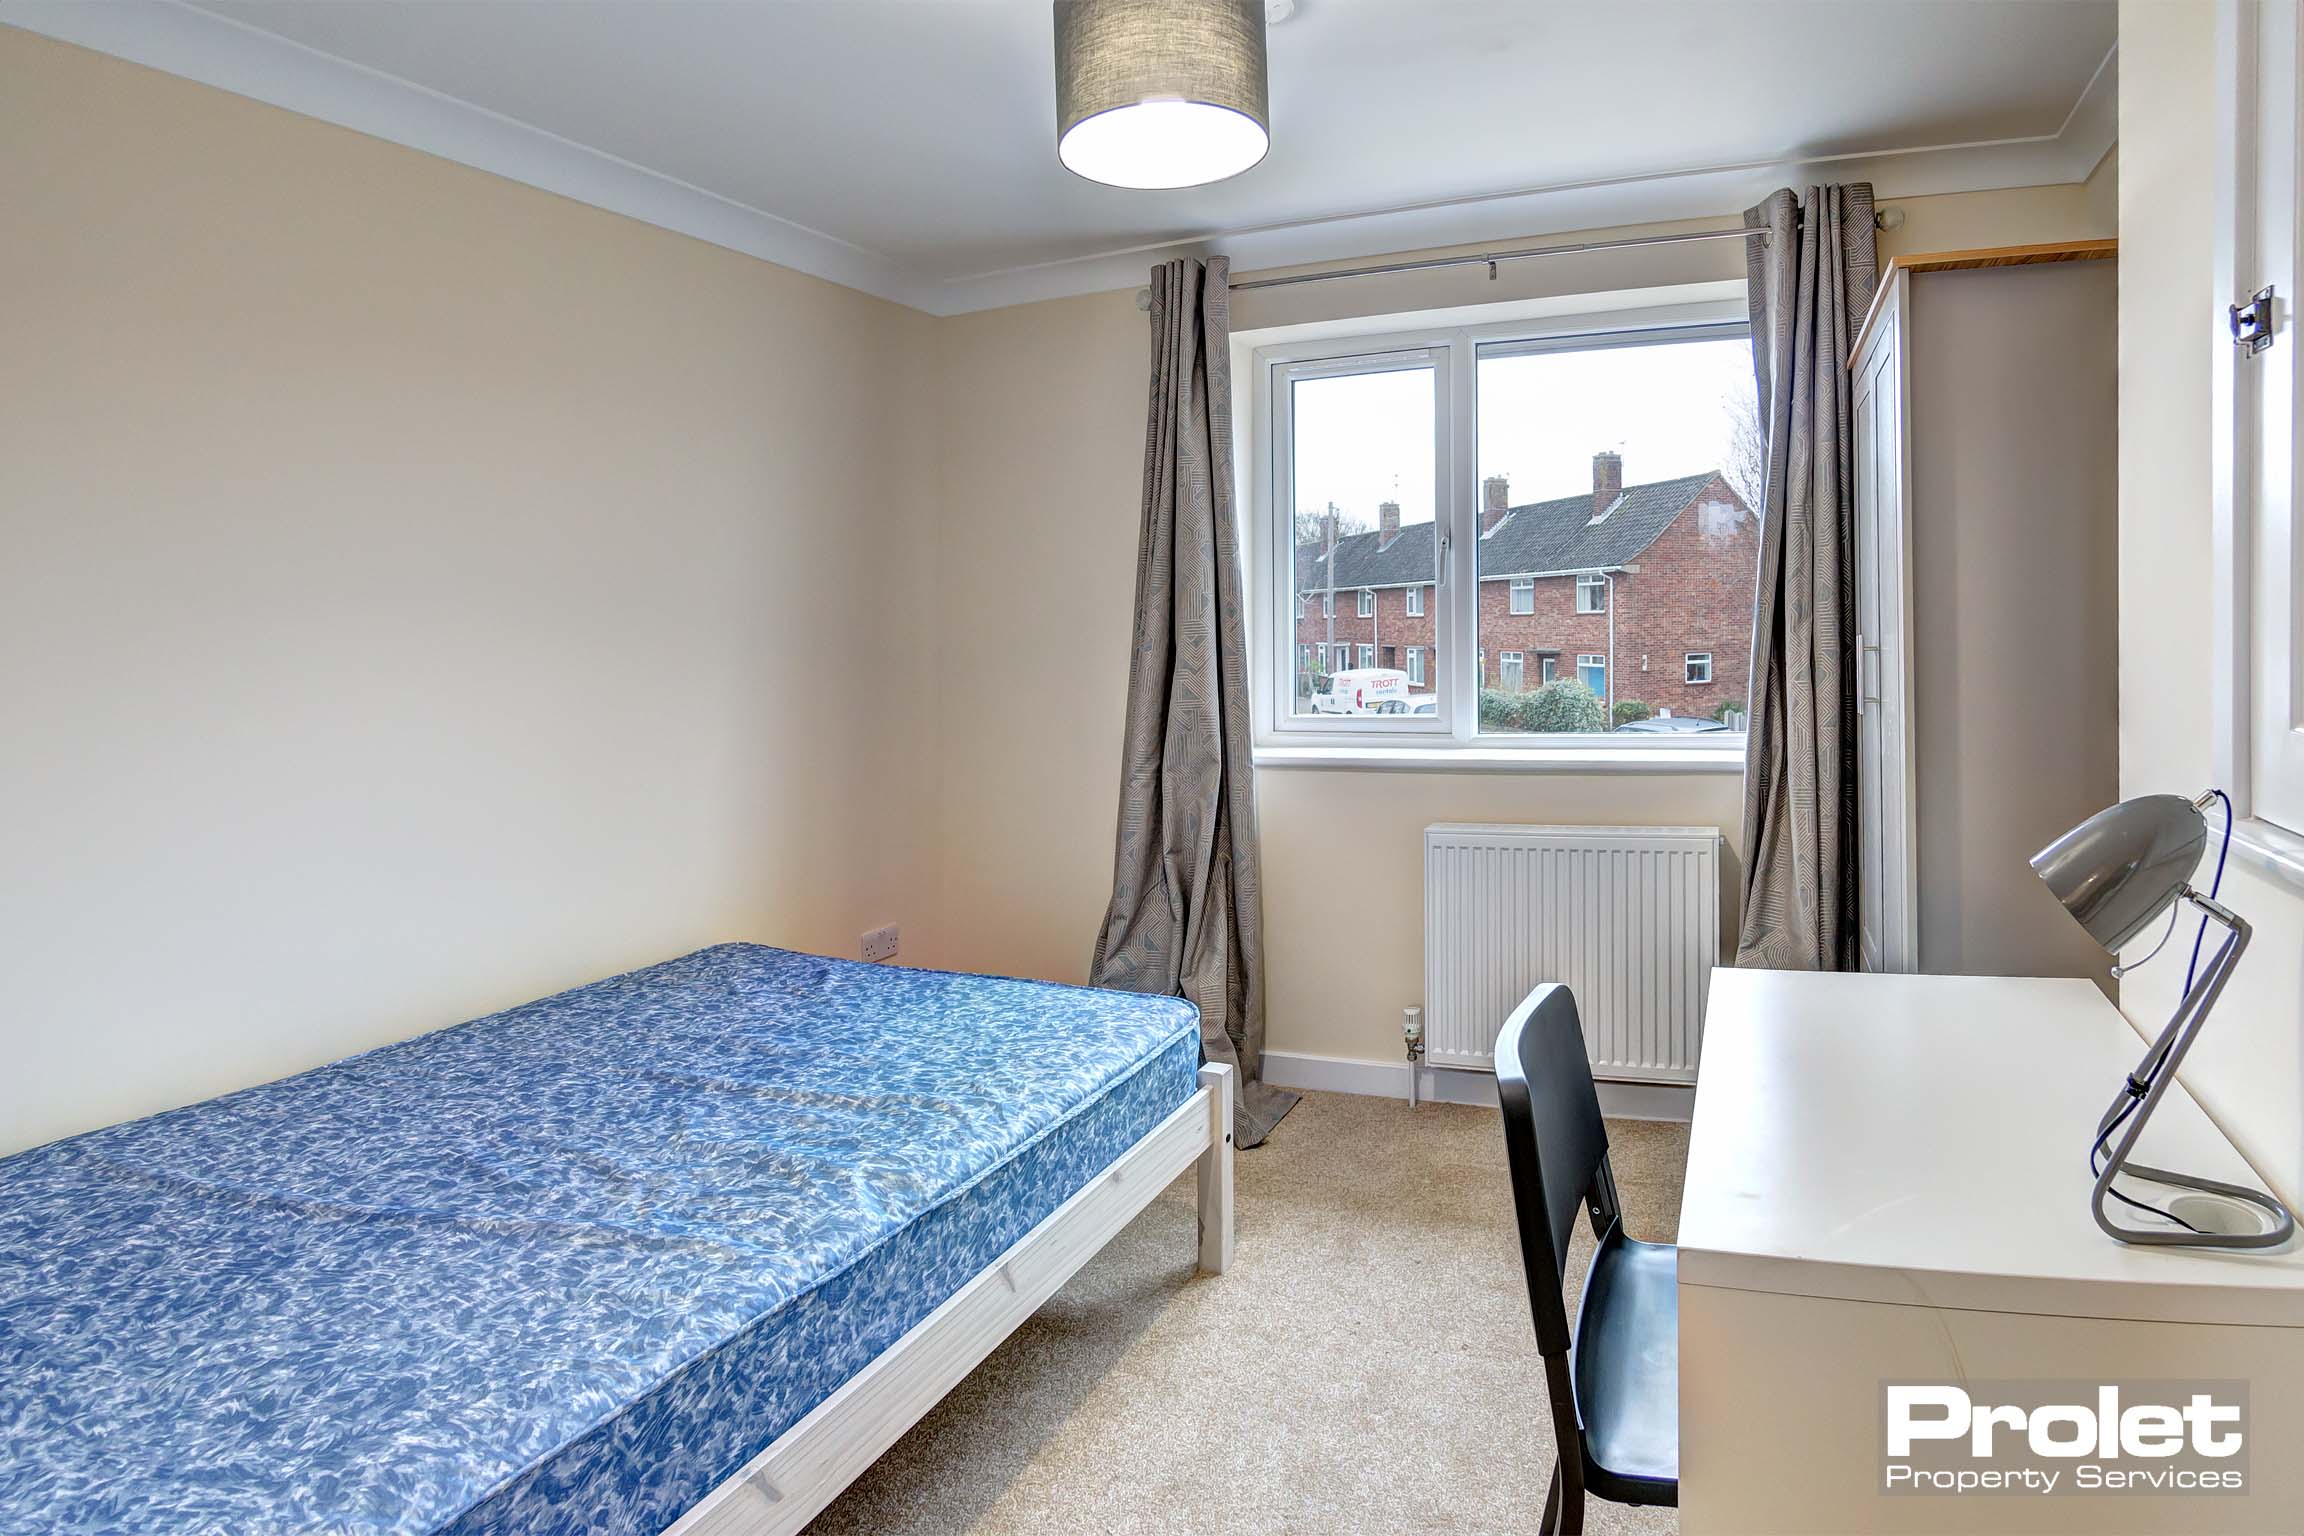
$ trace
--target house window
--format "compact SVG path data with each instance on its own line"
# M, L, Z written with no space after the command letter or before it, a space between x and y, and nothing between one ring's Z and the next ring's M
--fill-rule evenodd
M1307 676L1317 670L1312 646L1299 646L1298 664L1299 674Z
M1369 326L1367 335L1283 342L1254 354L1253 466L1255 618L1265 626L1255 691L1259 748L1338 745L1339 736L1382 749L1496 745L1498 737L1529 738L1529 712L1497 697L1576 677L1606 701L1620 667L1639 678L1646 658L1717 656L1748 642L1759 533L1735 453L1737 402L1750 400L1751 350L1742 300L1694 290L1673 298L1670 319L1565 314L1467 329ZM1307 659L1336 671L1399 662L1429 713L1346 710L1296 677ZM1637 733L1610 742L1611 751L1700 752L1708 765L1738 749L1718 733ZM1571 689L1566 709L1537 715L1564 738L1607 733L1605 714ZM1622 588L1617 572L1667 569L1671 581ZM1389 614L1375 595L1390 587L1402 594ZM1539 607L1538 588L1548 583L1561 594ZM1601 615L1591 624L1561 625L1576 614ZM1321 597L1300 616L1297 598Z
M1296 618L1301 622L1307 615L1307 607L1308 599L1300 593L1295 600L1295 610Z
M1713 677L1713 658L1710 652L1691 652L1684 655L1684 681L1690 685L1711 684Z

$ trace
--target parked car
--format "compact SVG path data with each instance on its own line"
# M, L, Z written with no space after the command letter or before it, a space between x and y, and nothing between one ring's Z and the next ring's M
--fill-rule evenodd
M1437 714L1437 700L1435 694L1412 694L1400 699L1383 699L1373 706L1372 713L1392 715L1432 716Z
M1644 719L1627 723L1616 728L1619 733L1671 735L1726 732L1730 729L1725 723L1711 718L1688 716L1670 716Z

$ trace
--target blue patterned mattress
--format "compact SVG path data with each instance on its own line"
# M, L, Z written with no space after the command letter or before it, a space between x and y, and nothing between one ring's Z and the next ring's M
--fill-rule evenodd
M1196 1088L1197 1016L1183 1001L843 962L752 945L707 950L275 1083L0 1159L0 1533L179 1533L640 1533L655 1536L1178 1107Z

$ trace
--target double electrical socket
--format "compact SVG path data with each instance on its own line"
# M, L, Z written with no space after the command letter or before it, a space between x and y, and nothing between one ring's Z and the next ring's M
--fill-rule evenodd
M894 959L899 952L899 929L897 925L891 924L867 932L861 936L861 952L863 960L870 962L882 962Z

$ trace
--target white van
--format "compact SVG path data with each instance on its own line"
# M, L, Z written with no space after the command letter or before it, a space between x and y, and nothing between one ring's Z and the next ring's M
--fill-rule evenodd
M1353 715L1408 712L1409 678L1403 670L1382 668L1363 668L1334 673L1330 679L1330 693L1313 697L1315 711L1322 714Z

